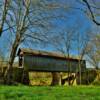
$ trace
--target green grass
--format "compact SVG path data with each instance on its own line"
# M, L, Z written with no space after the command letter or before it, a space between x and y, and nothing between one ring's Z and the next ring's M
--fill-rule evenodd
M30 85L30 87L26 86L0 86L0 100L100 100L100 87L94 86L96 87L92 86L78 86L66 87L58 86L54 87L48 86L35 86L31 87Z

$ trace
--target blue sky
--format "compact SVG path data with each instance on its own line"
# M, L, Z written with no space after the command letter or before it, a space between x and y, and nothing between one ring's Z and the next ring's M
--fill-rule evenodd
M60 32L61 32L65 29L72 27L72 28L78 25L79 25L78 29L75 29L79 32L80 32L81 35L85 35L83 34L89 30L93 31L96 27L92 21L86 16L86 14L80 10L76 9L72 9L71 11L71 9L67 10L60 9L55 12L58 14L59 14L63 13L65 16L64 20L63 18L57 19L56 20L54 19L53 18L52 22L54 26L49 32L50 35L50 31L56 34L60 34ZM9 55L10 47L12 42L10 42L14 39L14 35L7 32L4 32L2 36L0 38L0 49L3 53L5 56ZM38 44L33 45L29 43L26 45L21 44L19 47L29 48L38 49L49 51L56 51L56 48L54 46L50 45L45 46L41 46L41 44L36 45ZM66 5L69 4L75 7L86 8L80 4L75 2L75 0L59 0L61 3ZM77 55L77 51L73 50L72 49L72 54Z

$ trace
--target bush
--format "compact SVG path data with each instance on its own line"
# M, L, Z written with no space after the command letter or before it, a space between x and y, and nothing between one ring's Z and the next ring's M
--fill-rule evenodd
M95 85L99 85L100 87L100 70L97 70L97 76L93 83L91 84Z
M100 80L96 80L91 84L94 85L100 86Z

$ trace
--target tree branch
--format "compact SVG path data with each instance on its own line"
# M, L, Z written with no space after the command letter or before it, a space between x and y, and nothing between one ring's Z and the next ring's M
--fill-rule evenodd
M0 37L2 35L4 23L6 19L7 12L8 12L9 0L5 0L3 12L2 18L1 22L2 21L0 25Z
M90 12L92 19L92 20L95 24L99 26L100 24L95 18L95 17L92 10L90 5L88 1L87 0L83 0L83 1L87 6Z

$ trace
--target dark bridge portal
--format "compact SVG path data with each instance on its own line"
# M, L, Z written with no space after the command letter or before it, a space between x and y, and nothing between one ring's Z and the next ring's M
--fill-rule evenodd
M19 49L18 53L19 59L19 63L20 67L24 67L26 70L31 71L36 71L51 72L67 72L69 71L74 73L79 72L79 59L75 58L68 58L64 55L59 53L49 52L36 50L28 49ZM81 60L80 63L81 61L81 71L85 71L86 67L86 65L85 60Z

